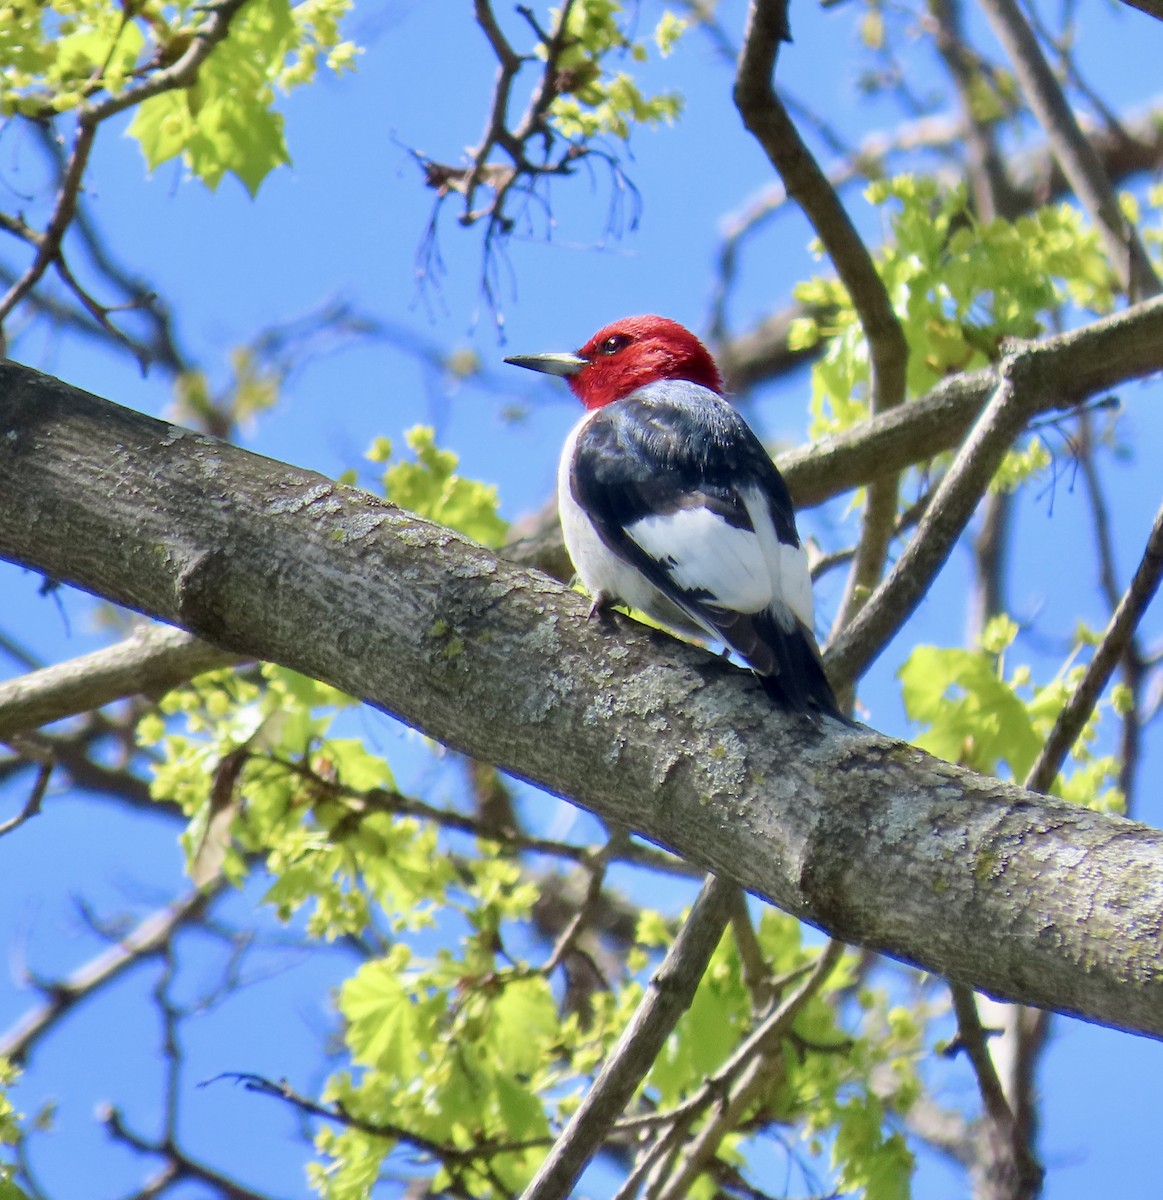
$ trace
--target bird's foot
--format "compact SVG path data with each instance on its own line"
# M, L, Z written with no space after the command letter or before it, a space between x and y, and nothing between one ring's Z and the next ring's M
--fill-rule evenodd
M596 617L601 618L608 614L616 602L615 598L604 592L599 591L593 595L587 615L587 620L592 620Z

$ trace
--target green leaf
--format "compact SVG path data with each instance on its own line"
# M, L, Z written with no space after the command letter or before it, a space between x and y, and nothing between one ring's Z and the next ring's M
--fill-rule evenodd
M1099 239L1079 213L1065 205L1050 206L1012 222L998 219L984 224L975 218L964 188L944 188L931 178L902 177L872 182L864 192L870 204L888 208L893 232L878 255L877 265L909 345L907 393L917 397L953 372L973 369L997 360L1006 339L1034 337L1067 301L1096 312L1108 311L1113 301L1113 278ZM802 303L829 311L829 342L813 369L813 437L846 428L866 414L869 365L866 341L851 299L836 279L815 279L795 289ZM1012 487L1040 469L1046 460L1046 449L1037 438L1007 460L998 486Z
M150 172L181 153L192 134L193 120L187 97L181 93L167 92L152 98L138 107L126 135L138 141Z
M178 156L205 185L214 190L228 173L239 179L253 198L270 171L291 161L286 143L283 115L274 108L277 93L313 78L319 50L333 51L337 65L350 65L356 49L348 45L340 54L339 19L349 8L348 0L308 0L293 10L287 0L252 0L235 16L228 35L211 53L200 69L195 83L185 90L164 92L140 104L127 133L139 142L150 171Z
M543 1064L546 1044L557 1034L558 1022L556 1007L547 981L541 975L506 982L492 1006L487 1043L498 1071L511 1075L530 1075Z
M994 774L1000 761L1007 763L1015 777L1023 778L1041 749L1042 739L1033 726L1029 710L1010 685L999 677L993 656L983 651L917 646L899 672L906 711L910 719L929 726L915 741L917 745L948 761L968 765L983 773Z
M524 1083L499 1072L495 1078L498 1112L503 1123L506 1137L514 1141L544 1136L549 1132L549 1125L541 1099Z
M1017 628L1007 617L994 618L982 638L991 650L944 649L931 646L917 646L899 672L907 715L925 727L914 743L948 761L965 764L984 774L998 774L1000 764L1008 765L1011 775L1021 781L1028 773L1052 727L1077 684L1082 668L1075 668L1045 685L1033 687L1031 699L1023 699L1018 690L1030 688L1030 668L1020 664L1006 680L1000 653L1011 644ZM1079 764L1073 771L1060 773L1052 788L1057 795L1100 811L1122 811L1125 799L1117 785L1119 773L1115 757L1094 758L1088 748L1095 738L1099 714L1097 709L1074 745L1071 758ZM1112 697L1111 707L1116 709L1123 697Z
M882 1129L884 1118L882 1106L874 1096L866 1095L849 1101L840 1106L840 1117L833 1153L834 1163L840 1167L839 1182L842 1191L861 1190L864 1200L908 1200L911 1190L911 1180L914 1158L900 1134L894 1132L885 1137Z
M277 166L290 164L291 160L285 144L283 116L269 108L236 96L226 95L206 105L198 115L197 130L187 143L185 149L188 164L195 175L213 190L227 172L236 175L253 198L267 175Z
M406 948L398 945L387 958L366 963L342 986L338 1007L348 1022L346 1040L356 1062L376 1067L396 1077L409 1078L419 1073L423 1049L430 1041L431 1031L421 1026L419 1009L402 981L401 972L408 959Z

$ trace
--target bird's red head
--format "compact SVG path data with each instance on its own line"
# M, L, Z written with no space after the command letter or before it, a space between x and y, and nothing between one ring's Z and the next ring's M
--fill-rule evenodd
M587 409L596 409L623 398L640 387L663 380L687 380L722 394L723 386L721 375L709 352L696 336L676 322L653 314L626 318L603 327L575 354L516 356L505 361L535 370L565 376L570 388Z
M595 333L577 354L586 364L566 379L570 388L587 409L596 409L624 397L644 385L663 380L685 380L699 384L721 394L723 387L721 375L708 350L694 334L675 321L654 315L633 316L610 324Z

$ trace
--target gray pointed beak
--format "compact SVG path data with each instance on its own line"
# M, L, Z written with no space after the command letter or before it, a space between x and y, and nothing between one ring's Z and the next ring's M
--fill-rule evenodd
M547 374L565 377L571 376L582 370L587 365L588 360L572 353L547 353L545 354L509 356L504 359L505 363Z

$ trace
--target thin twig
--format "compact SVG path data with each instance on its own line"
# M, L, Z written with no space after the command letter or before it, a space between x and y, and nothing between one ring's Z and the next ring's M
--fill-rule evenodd
M0 837L6 836L40 813L42 802L52 774L54 764L51 760L38 764L37 775L29 796L20 813L0 824Z
M209 1185L218 1195L234 1200L271 1200L269 1194L253 1191L181 1150L169 1137L150 1139L138 1133L129 1127L121 1110L115 1106L110 1105L99 1108L97 1115L109 1137L142 1155L157 1156L163 1160L163 1167L149 1187L139 1192L137 1196L158 1196L172 1184L187 1181Z
M1031 1200L1039 1194L1044 1171L1031 1154L1028 1141L1020 1135L1010 1106L996 1071L987 1043L987 1033L981 1023L972 989L964 985L950 982L950 989L958 1026L957 1040L949 1050L963 1049L973 1066L991 1134L991 1152L987 1165L987 1177L993 1195L1003 1195L1009 1200Z
M595 853L591 847L494 827L482 823L479 818L435 805L384 788L374 788L363 791L346 786L340 781L324 779L315 772L308 763L264 755L262 760L303 778L329 797L353 801L357 816L360 809L417 817L442 827L474 835L519 851L553 856L586 865L592 862ZM611 839L606 848L610 861L626 862L682 877L699 877L699 873L674 855L629 840Z
M617 833L606 844L598 855L586 865L590 876L585 896L577 911L560 935L540 971L547 977L557 970L565 958L573 949L578 939L593 920L601 900L603 883L605 879L608 861L614 850L615 842L628 843L629 839L625 833Z
M372 1122L353 1114L340 1104L324 1105L298 1092L284 1080L277 1082L257 1074L246 1072L224 1072L199 1084L203 1089L224 1080L240 1084L248 1091L282 1100L306 1115L318 1117L346 1127L406 1145L418 1150L445 1164L469 1164L507 1153L519 1153L549 1145L552 1139L545 1137L512 1141L478 1140L467 1148L440 1142L391 1122Z
M89 997L138 962L162 952L178 929L199 918L210 901L225 886L220 877L214 884L194 891L139 923L124 939L63 980L39 985L48 995L45 1003L22 1018L0 1038L0 1058L6 1057L18 1062L25 1060L34 1046L62 1015Z
M1163 506L1157 513L1138 568L1079 684L1060 714L1036 761L1026 777L1025 786L1032 791L1046 792L1056 777L1067 754L1076 741L1158 588L1163 575Z
M754 927L748 907L746 893L739 888L732 899L731 928L739 957L743 979L751 996L753 1009L758 1011L770 1001L773 991L773 983L768 965Z

